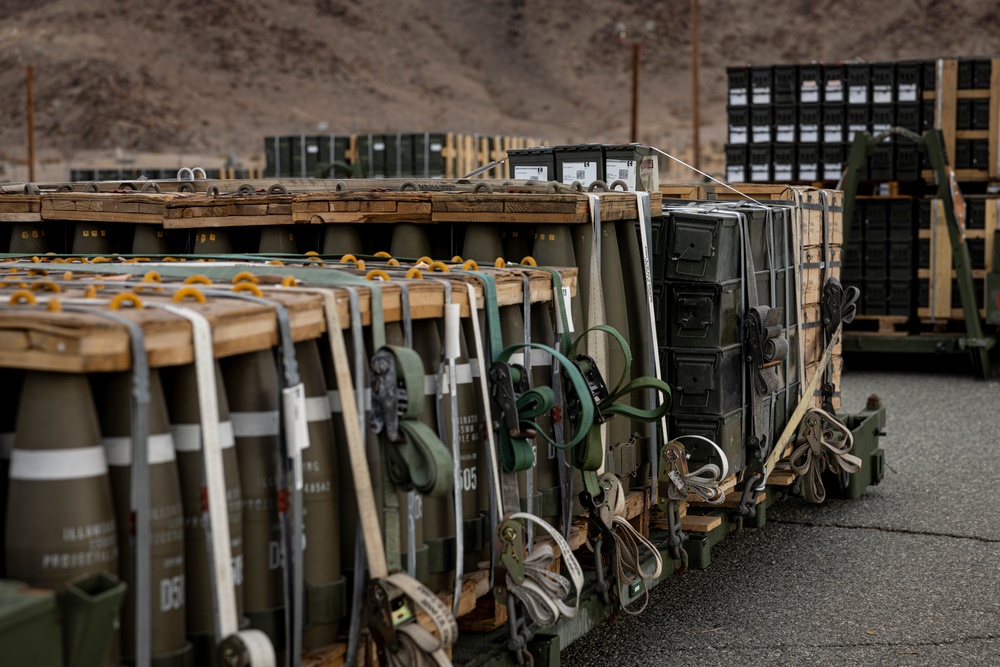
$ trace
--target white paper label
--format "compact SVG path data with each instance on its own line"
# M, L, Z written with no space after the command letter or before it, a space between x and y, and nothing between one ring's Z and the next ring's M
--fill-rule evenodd
M310 145L306 147L306 152L310 154L317 154L319 151L319 147L315 145Z
M431 143L429 149L432 152L441 152L442 150L442 144L438 143Z
M563 162L563 184L571 185L575 181L580 181L585 187L597 180L598 170L598 163L594 161L582 161L578 162Z
M843 85L841 80L831 80L826 82L825 91L825 102L843 102Z
M521 165L515 166L514 173L514 179L519 180L549 181L548 168L544 166L536 166Z
M756 182L765 182L770 180L770 165L751 165L751 181Z
M771 104L771 89L768 87L756 87L752 89L752 104Z
M752 138L752 142L757 143L771 143L771 126L753 126L751 132Z
M863 132L867 131L867 124L856 124L848 126L848 133L847 142L853 142L855 136L857 132Z
M817 82L813 81L802 81L800 89L800 103L806 104L819 102L819 88Z
M823 141L827 143L838 143L843 141L843 128L839 125L834 126L824 126Z
M635 160L619 159L610 159L605 162L606 181L610 184L617 180L624 181L628 186L628 191L635 192L636 168Z
M746 182L745 167L741 165L727 165L726 171L727 177L727 181L732 182Z
M374 151L384 151L385 149L385 143L383 142L374 142L372 147Z
M569 333L573 333L575 330L572 316L571 297L571 292L569 286L563 286L562 289L563 307L569 329Z
M733 88L729 90L729 105L734 106L747 106L747 88Z
M308 422L307 408L304 385L300 383L294 386L282 390L285 425L289 456L293 456L296 453L309 447Z
M817 142L819 141L819 125L800 125L799 130L800 142L806 143Z
M875 85L873 89L872 99L873 103L891 103L893 90L891 85Z
M834 164L824 164L823 175L824 180L832 181L839 180L842 174L842 164L838 163Z
M748 137L747 126L740 126L730 125L729 128L728 140L730 144L741 145L747 143Z
M850 86L848 93L848 102L851 104L864 104L868 102L868 86Z
M780 125L776 127L776 136L775 140L778 142L795 142L795 125Z
M897 95L897 101L902 102L913 102L917 101L917 86L915 83L909 84L900 83L898 86Z
M774 164L774 179L777 181L792 181L793 165L789 164Z
M817 164L804 164L800 163L799 168L799 180L804 181L815 181L817 177Z

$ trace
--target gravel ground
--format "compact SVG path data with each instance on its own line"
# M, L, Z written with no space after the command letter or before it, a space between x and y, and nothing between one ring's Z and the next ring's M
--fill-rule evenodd
M878 393L887 407L886 478L856 501L831 500L821 507L795 500L771 507L766 527L730 537L713 550L711 567L669 579L652 591L649 608L640 617L623 617L600 626L562 652L563 665L811 665L1000 665L1000 526L996 510L987 500L1000 480L1000 383L945 373L859 372L846 373L842 387L845 412L861 410L869 393Z

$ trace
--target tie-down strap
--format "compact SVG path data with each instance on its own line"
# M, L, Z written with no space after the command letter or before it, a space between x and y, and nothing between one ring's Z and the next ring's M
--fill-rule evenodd
M405 573L398 572L387 576L383 579L373 581L369 589L370 629L375 637L379 652L380 664L390 667L450 667L451 663L446 651L456 641L458 634L457 623L445 604L428 588ZM435 636L415 620L415 614L401 598L403 595L427 615L434 625L439 637Z
M853 445L853 434L841 421L831 414L823 410L811 408L806 414L799 428L797 446L792 452L789 463L792 471L803 477L803 493L809 502L822 503L826 496L822 475L827 470L834 474L859 472L863 461L850 453Z
M453 487L453 461L451 453L432 429L420 420L424 404L424 367L422 358L412 349L384 344L373 356L370 363L372 374L372 407L371 424L373 431L380 436L389 478L393 485L404 490L415 489L423 495L442 496L449 494Z

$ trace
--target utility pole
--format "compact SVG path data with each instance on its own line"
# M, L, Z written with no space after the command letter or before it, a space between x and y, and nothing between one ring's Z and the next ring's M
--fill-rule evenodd
M35 182L35 154L34 131L34 106L33 83L33 67L29 65L26 68L27 111L28 171L28 182Z
M698 0L691 0L691 40L692 62L691 66L692 86L692 164L696 169L700 169L700 112L699 97L700 53L698 19L699 15L698 6Z
M638 118L639 96L639 74L641 50L642 45L640 41L632 42L632 86L631 109L631 122L630 141L633 143L638 143Z

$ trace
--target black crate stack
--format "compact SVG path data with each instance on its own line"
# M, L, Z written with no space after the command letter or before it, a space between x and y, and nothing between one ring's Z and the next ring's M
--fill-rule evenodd
M886 63L807 64L740 67L728 68L728 131L726 151L726 177L731 182L763 182L832 183L840 179L855 133L860 130L876 133L894 126L902 126L919 133L928 124L933 125L934 108L923 103L924 63L917 61ZM894 141L879 147L861 176L868 181L918 180L921 166L916 145L906 141Z

